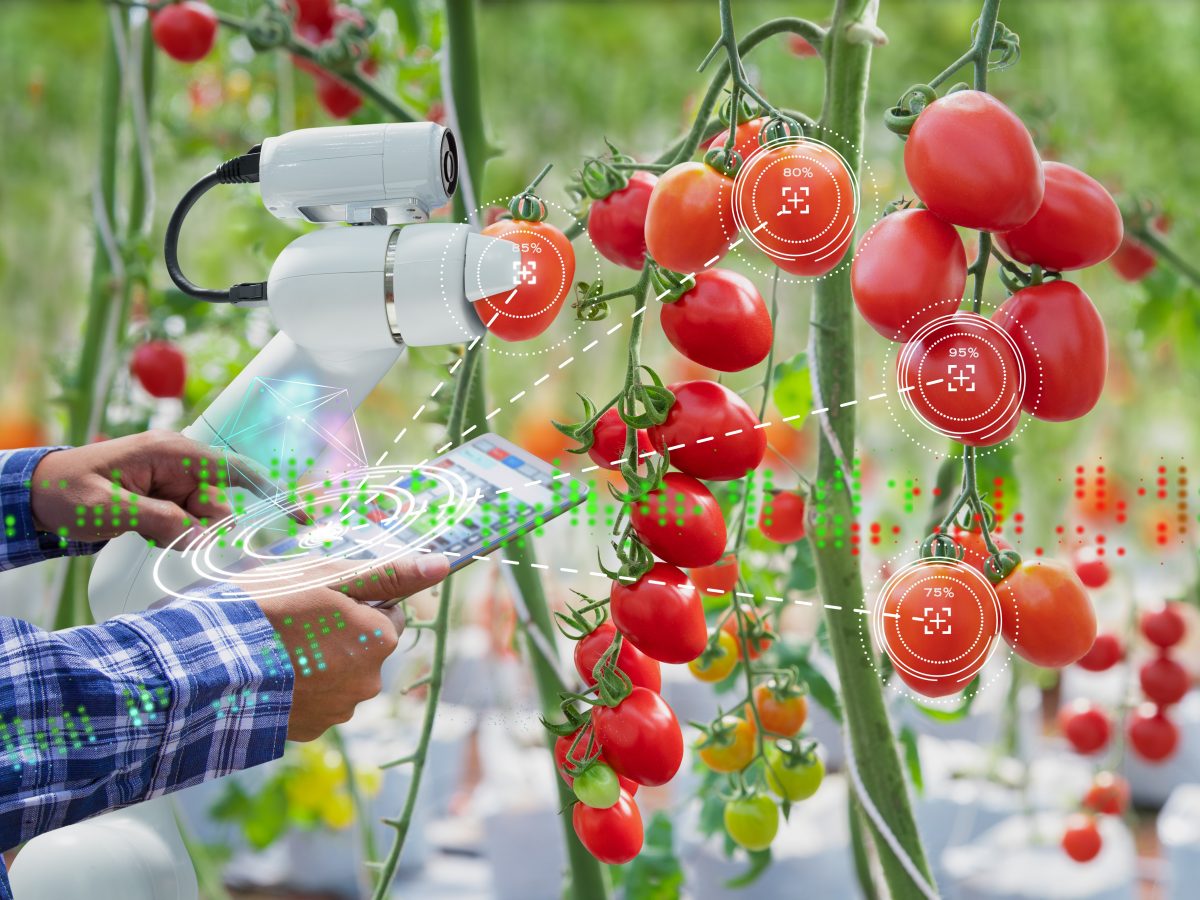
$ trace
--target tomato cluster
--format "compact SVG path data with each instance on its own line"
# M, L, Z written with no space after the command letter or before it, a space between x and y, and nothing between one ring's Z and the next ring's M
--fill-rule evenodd
M886 215L863 236L851 269L852 292L861 315L881 336L910 345L901 353L900 380L918 414L936 429L972 446L989 446L1007 439L1016 429L1021 411L1045 421L1064 421L1082 417L1094 407L1103 388L1108 362L1107 335L1100 316L1088 295L1057 273L1091 267L1115 255L1123 242L1123 223L1115 201L1096 180L1067 164L1042 161L1024 124L1003 104L984 91L956 90L928 104L916 117L905 145L904 162L909 182L925 208L905 208ZM957 227L991 233L1012 271L1024 264L1033 268L991 318L989 332L999 338L977 347L979 323L959 309L967 276L967 255ZM955 355L969 351L973 383L968 391L955 389L950 379ZM997 427L975 428L990 416Z
M1061 845L1070 858L1081 863L1089 862L1097 856L1102 848L1102 840L1096 820L1103 815L1121 816L1128 807L1130 800L1130 788L1125 779L1109 771L1102 771L1097 773L1081 801L1082 810L1069 816L1065 824Z
M1155 648L1154 656L1139 668L1139 684L1146 701L1135 710L1128 723L1128 737L1133 750L1144 760L1151 763L1163 762L1175 754L1180 738L1179 728L1168 714L1169 708L1181 700L1190 688L1190 674L1173 656L1172 651L1185 637L1186 621L1176 604L1168 603L1143 613L1139 623L1141 632L1147 642Z

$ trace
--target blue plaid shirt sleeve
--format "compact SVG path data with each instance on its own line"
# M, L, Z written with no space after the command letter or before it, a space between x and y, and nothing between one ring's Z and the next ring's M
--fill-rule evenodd
M59 557L94 553L103 547L105 542L84 543L37 531L34 524L30 500L30 489L35 468L44 456L61 447L43 447L0 452L0 513L4 526L4 540L0 544L0 571Z
M293 668L271 625L256 604L238 594L226 601L196 600L88 626L49 633L18 619L0 617L0 850L11 848L39 833L282 756L294 680ZM0 569L96 549L101 545L75 544L35 532L29 505L29 479L47 448L0 453L0 511L4 517L6 542L0 543ZM213 584L208 594L237 594L230 585ZM0 864L0 898L11 896Z

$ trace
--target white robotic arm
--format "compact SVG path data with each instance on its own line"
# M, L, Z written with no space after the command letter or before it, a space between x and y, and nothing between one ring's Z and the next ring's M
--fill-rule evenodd
M264 295L279 332L184 433L205 444L229 449L266 465L269 450L237 425L243 404L262 380L316 385L344 392L350 408L357 408L408 347L470 342L484 333L470 302L514 288L521 257L515 244L474 233L465 225L426 223L430 210L446 203L457 181L457 156L452 132L429 122L308 129L269 139L253 152L224 166L186 195L168 228L167 267L180 288L202 299L260 304ZM77 888L85 884L90 900L194 900L197 891L191 865L163 800L155 800L39 836L24 848L10 874L17 899L83 896ZM180 273L174 247L186 210L214 183L260 180L264 204L276 217L363 224L319 229L295 239L277 258L265 283L216 292L196 287ZM162 596L152 576L158 556L171 551L153 549L134 533L109 543L97 558L89 586L90 606L97 621L147 608ZM286 452L298 460L317 458L324 448L318 432L299 430ZM186 585L190 579L182 567L167 579ZM121 853L110 845L120 837Z

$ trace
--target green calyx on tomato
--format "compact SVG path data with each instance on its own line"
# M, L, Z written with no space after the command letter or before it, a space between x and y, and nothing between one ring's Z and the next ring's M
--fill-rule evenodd
M759 132L758 139L760 145L765 145L774 141L804 136L804 130L802 124L794 118L776 115L769 119Z
M784 800L795 802L807 799L815 794L823 780L825 773L824 763L816 753L817 743L813 741L780 740L765 747L766 781L771 791Z
M759 793L732 799L726 803L723 816L726 830L735 843L748 850L755 851L763 850L770 846L778 831L779 823L779 815L777 805L767 795Z
M742 156L737 150L723 146L718 146L707 151L704 157L704 164L723 175L731 178L735 176L743 163Z
M927 84L916 84L907 89L896 104L884 113L884 123L889 130L905 139L922 110L938 97L936 90Z
M739 94L736 112L736 124L740 125L757 117L759 113L757 107L753 104L743 95ZM729 94L719 107L718 118L722 125L728 127L734 118L733 95Z
M1015 551L1011 549L1001 549L998 553L992 554L985 560L983 569L985 577L993 584L998 584L1008 577L1020 564L1022 560L1021 556Z
M656 296L664 303L671 303L677 300L695 286L695 280L693 274L683 275L655 264L651 270L651 280Z
M920 559L947 559L962 560L965 552L964 548L946 532L938 531L927 536L921 543L919 553Z
M552 164L547 164L521 193L512 198L508 206L509 212L514 220L530 222L540 222L546 218L547 209L543 200L533 192L552 167Z
M605 809L615 806L620 796L620 785L616 774L610 766L594 760L590 765L574 775L573 789L580 802L592 808Z

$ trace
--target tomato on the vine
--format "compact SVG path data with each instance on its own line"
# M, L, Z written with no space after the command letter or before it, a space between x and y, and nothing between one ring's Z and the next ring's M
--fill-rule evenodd
M297 24L314 27L323 32L332 30L334 23L334 0L290 0L290 5L295 11Z
M1155 268L1157 260L1156 255L1143 243L1130 235L1126 234L1115 253L1108 260L1120 278L1131 283L1142 280Z
M791 737L800 732L807 718L807 701L803 693L794 690L782 691L773 680L770 682L757 684L753 692L753 703L757 711L758 721L766 734L776 737Z
M734 140L734 147L744 163L753 153L759 149L759 135L763 127L770 121L769 117L757 117L737 125ZM709 150L723 147L728 139L729 129L727 128L709 140L707 146Z
M186 359L176 345L166 340L151 340L137 346L132 355L130 367L132 373L147 392L156 398L176 398L182 396L186 380Z
M558 736L555 742L554 751L557 771L567 785L573 788L575 779L568 770L568 753L572 765L579 765L587 757L588 743L592 727L588 724L566 736ZM618 780L621 788L632 796L636 794L639 786L636 782L619 775ZM586 731L575 746L575 752L571 754L571 747L581 730ZM595 758L600 762L605 762L602 751ZM593 754L597 748L593 745Z
M842 158L829 146L818 141L804 140L765 147L745 161L735 177L734 196L738 222L779 268L793 275L815 277L827 274L841 262L852 241L857 213L856 193L853 178Z
M332 118L345 119L354 115L363 106L363 98L359 92L335 76L322 72L316 72L315 77L317 98L325 110Z
M677 720L669 705L656 693L636 686L616 707L596 706L593 712L593 726L607 763L618 773L646 786L661 785L673 778L682 762L683 752L682 734Z
M522 254L516 287L474 302L475 311L488 330L504 341L524 341L540 335L552 324L573 284L575 269L575 258L573 246L562 230L545 220L502 219L484 228L482 234L504 239L518 245Z
M651 172L635 171L629 175L627 186L593 202L588 213L587 227L589 236L596 249L605 259L627 268L641 270L647 250L645 231L646 216L651 194L658 180Z
M942 316L950 315L958 310L966 282L966 255L962 241L954 227L925 209L909 208L888 214L869 229L860 242L851 266L851 289L858 311L877 333L893 341L906 341L925 324Z
M778 831L778 808L771 798L762 793L730 800L726 803L723 814L724 823L726 830L735 843L748 850L756 851L765 849L770 846Z
M969 446L989 446L1002 442L1012 435L1019 422L1022 398L1017 378L1018 365L1017 356L1006 338L980 316L971 312L959 312L935 322L904 345L897 361L898 387L917 414L930 426L939 432ZM968 358L973 369L964 371L963 358ZM956 383L953 378L968 378L970 383Z
M652 553L672 565L687 568L706 566L714 563L723 555L727 538L726 528L718 502L705 485L692 476L679 472L669 472L663 477L661 485L630 507L630 519L635 532Z
M1104 710L1089 701L1080 699L1061 709L1058 717L1059 725L1065 737L1075 751L1081 754L1092 754L1104 748L1108 743L1111 733L1111 720Z
M746 768L754 758L756 747L756 730L753 724L746 719L730 715L722 717L717 727L719 731L708 738L698 749L698 755L707 767L716 772L724 773L739 772Z
M819 51L805 38L798 34L790 34L788 40L788 46L790 51L796 56L802 58L811 58L819 55Z
M1098 855L1102 846L1102 840L1094 818L1086 814L1073 814L1067 819L1061 843L1064 850L1070 858L1080 863L1088 862Z
M975 568L986 576L987 572L985 565L990 556L986 541L980 529L966 530L955 528L952 534L953 538L964 549L963 562ZM998 550L1012 550L1012 546L999 534L991 533L992 540Z
M1162 708L1179 702L1186 694L1190 687L1190 677L1187 670L1178 662L1164 653L1160 653L1157 657L1144 663L1139 670L1139 681L1142 691L1146 698Z
M1128 721L1127 731L1131 746L1137 755L1147 762L1158 763L1167 759L1175 753L1180 739L1179 729L1163 710L1150 703L1140 705Z
M1077 576L1086 587L1097 589L1102 587L1109 581L1111 574L1110 569L1101 549L1094 547L1082 547L1075 551L1072 557L1072 563Z
M674 664L689 662L702 653L708 638L702 603L698 593L681 570L667 563L659 562L634 582L614 581L610 593L610 610L613 624L619 629L629 643L651 659Z
M961 691L982 668L989 657L1000 629L996 605L981 577L958 565L931 558L906 569L890 579L877 617L883 646L899 677L916 692L928 697L942 697Z
M1075 574L1068 567L1056 562L1036 559L1021 562L995 589L1001 603L1004 638L1018 655L1036 665L1049 668L1061 668L1079 660L1090 650L1097 634L1096 617L1086 590Z
M735 638L726 631L722 630L718 633L716 646L713 657L706 661L703 654L687 664L689 669L698 680L705 682L717 682L723 680L732 672L738 661L739 655Z
M634 686L644 687L656 692L661 690L661 669L658 661L645 655L629 640L624 640L617 654L616 665L630 680ZM574 651L574 662L579 675L589 687L597 682L592 672L600 658L610 647L617 631L613 623L605 622L577 642Z
M580 803L596 809L607 809L617 803L622 790L618 777L609 765L597 762L586 769L575 778L572 787Z
M803 538L806 532L806 524L805 520L806 504L804 496L800 492L779 490L764 495L763 506L758 519L758 527L763 536L774 543L785 544L795 543Z
M216 15L208 4L193 0L163 6L152 14L152 34L156 44L170 57L180 62L193 63L207 56L215 44L218 22Z
M1087 268L1109 259L1120 245L1124 231L1121 213L1112 197L1102 185L1084 172L1059 162L1043 162L1045 184L1043 200L1032 218L1014 230L996 235L997 246L1017 262L1037 265L1056 271Z
M575 832L583 846L599 861L611 865L621 865L634 859L641 850L644 836L641 816L637 806L628 794L623 791L614 806L604 809L597 809L582 803L575 804L572 813L572 821Z
M1104 323L1090 298L1078 287L1066 281L1057 280L1020 289L999 307L992 319L1013 338L1023 361L1027 382L1021 408L1038 418L1051 421L1065 421L1081 417L1091 410L1099 400L1108 370L1108 343Z
M1085 670L1094 672L1105 671L1111 668L1124 657L1124 650L1120 639L1117 635L1110 632L1102 632L1097 635L1091 647L1085 655L1075 663Z
M807 799L814 795L822 783L825 773L824 763L815 753L799 758L787 756L772 742L765 749L766 765L765 772L767 785L774 794L791 802L795 802Z
M912 189L932 213L953 224L984 231L1007 232L1025 224L1036 214L1044 197L1044 177L1042 164L1030 133L1016 115L992 95L976 90L962 90L947 94L924 107L913 124L904 147L904 165Z
M662 453L669 454L670 463L686 475L705 480L733 480L741 478L760 464L766 449L766 435L757 427L759 419L744 400L730 389L714 381L694 380L668 385L675 398L663 424L649 428L651 443Z
M625 450L626 434L626 425L615 407L607 410L601 415L593 429L593 443L587 453L594 463L603 468L616 471L620 469ZM649 437L645 430L638 429L636 433L639 458L653 449Z
M689 570L688 576L701 596L719 596L733 591L739 578L739 568L737 556L731 552L723 555L717 562L710 565Z
M682 162L661 175L651 194L645 221L645 234L647 250L656 263L666 269L684 274L695 273L714 263L727 252L737 233L732 211L732 179L703 162Z
M662 303L660 323L667 338L675 349L693 362L723 372L735 372L750 368L766 358L772 344L772 323L763 298L753 283L741 274L728 270L715 268L697 272L692 287L674 301Z
M1082 801L1083 808L1099 814L1121 815L1128 806L1130 801L1130 784L1121 776L1105 770L1096 774Z
M1140 629L1148 641L1158 647L1165 649L1172 647L1183 639L1186 629L1186 621L1174 603L1167 603L1154 610L1143 612L1140 618Z
M769 648L771 641L770 637L762 636L755 639L756 630L770 631L769 622L761 617L753 606L742 602L741 607L743 617L746 621L747 637L743 638L739 635L739 625L737 613L729 615L722 624L722 629L735 639L740 659L756 660Z

